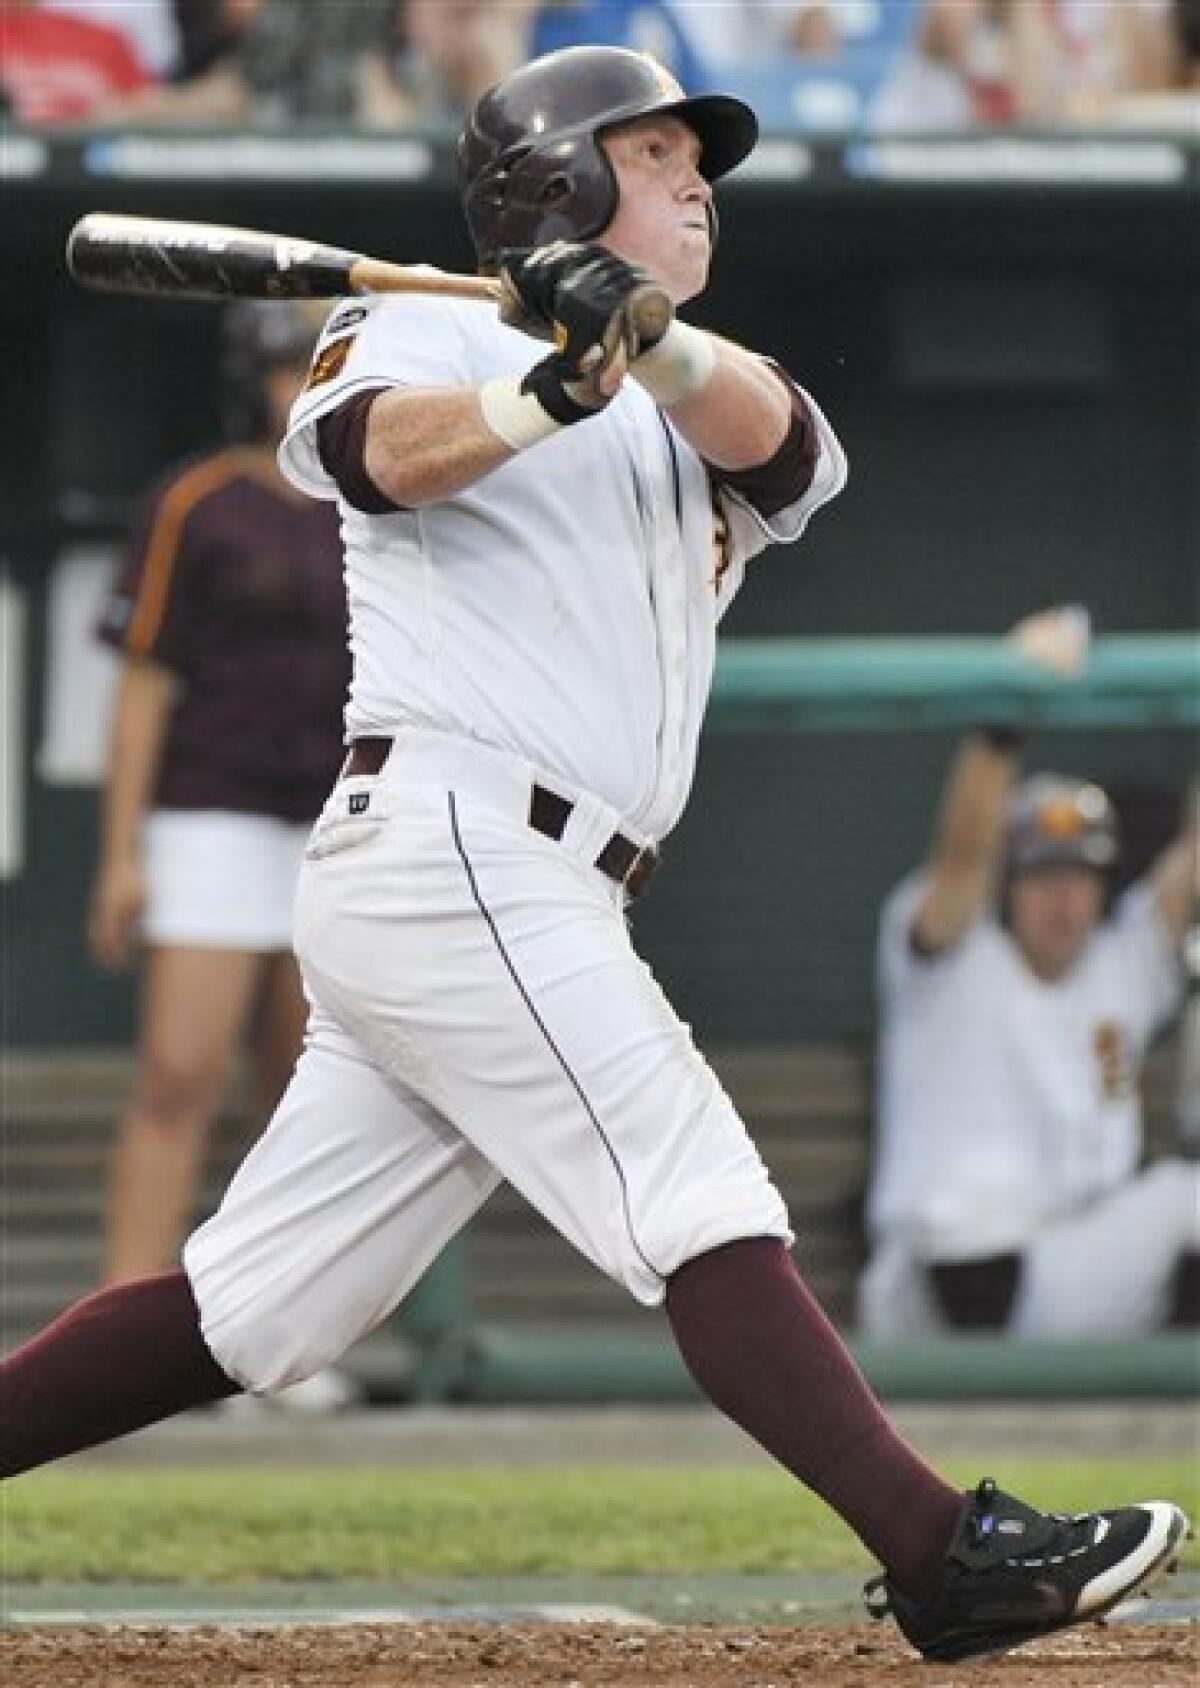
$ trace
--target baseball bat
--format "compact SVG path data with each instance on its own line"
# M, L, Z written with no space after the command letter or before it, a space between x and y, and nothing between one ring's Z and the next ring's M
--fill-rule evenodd
M236 227L95 212L83 216L71 230L66 247L67 269L74 279L89 289L130 295L202 299L249 297L269 299L342 297L348 294L403 292L502 302L506 284L499 278L420 269L307 240ZM630 299L630 319L640 342L653 342L667 329L673 310L669 297L657 285L647 284Z

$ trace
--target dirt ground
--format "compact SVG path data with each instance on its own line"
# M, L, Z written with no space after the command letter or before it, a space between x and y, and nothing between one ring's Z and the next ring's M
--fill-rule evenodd
M805 1628L761 1630L699 1626L640 1630L607 1625L426 1624L409 1626L360 1626L278 1630L52 1629L0 1632L0 1679L7 1688L649 1688L787 1688L802 1683L814 1688L1111 1688L1195 1688L1200 1676L1200 1635L1193 1625L1118 1625L1070 1631L1004 1658L961 1666L928 1666L914 1657L890 1628Z

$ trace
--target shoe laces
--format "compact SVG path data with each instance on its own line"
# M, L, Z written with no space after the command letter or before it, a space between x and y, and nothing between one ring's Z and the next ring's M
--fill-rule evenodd
M1006 1496L1007 1506L997 1507L998 1488L993 1479L983 1479L976 1489L972 1506L965 1521L968 1547L974 1553L984 1552L1007 1560L1034 1565L1060 1560L1091 1547L1096 1520L1093 1514L1039 1513ZM1011 1544L1002 1540L1005 1534L1011 1534Z

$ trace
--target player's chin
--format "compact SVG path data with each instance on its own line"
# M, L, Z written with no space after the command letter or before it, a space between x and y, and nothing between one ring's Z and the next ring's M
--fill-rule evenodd
M710 264L711 251L705 237L702 248L699 241L687 241L676 254L668 275L663 276L664 283L674 303L682 304L702 293L707 284Z

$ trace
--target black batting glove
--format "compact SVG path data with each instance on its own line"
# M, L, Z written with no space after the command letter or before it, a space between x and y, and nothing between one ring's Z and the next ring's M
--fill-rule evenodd
M500 257L501 274L510 291L509 301L501 308L501 317L512 325L547 338L553 338L558 286L569 277L600 262L602 267L618 266L634 284L632 266L627 265L596 243L571 242L560 240L532 249L508 249Z
M555 352L534 365L519 384L521 392L533 394L550 417L562 425L570 425L595 415L605 408L615 394L616 386L608 388L600 382L608 367L607 362L584 374L562 354Z
M501 271L510 297L500 310L505 322L541 337L554 338L557 350L528 373L521 390L533 392L550 415L565 426L604 409L616 390L602 380L623 348L630 360L662 337L637 331L630 312L631 301L645 289L657 286L645 271L622 260L600 245L560 241L527 253L504 253Z
M666 330L667 320L653 335L635 326L629 310L630 302L646 289L661 291L645 269L629 264L599 244L560 241L526 252L510 251L501 255L501 272L507 297L501 304L501 319L536 336L554 340L559 350L581 364L592 346L611 344L619 331L625 338L631 359L652 347Z

